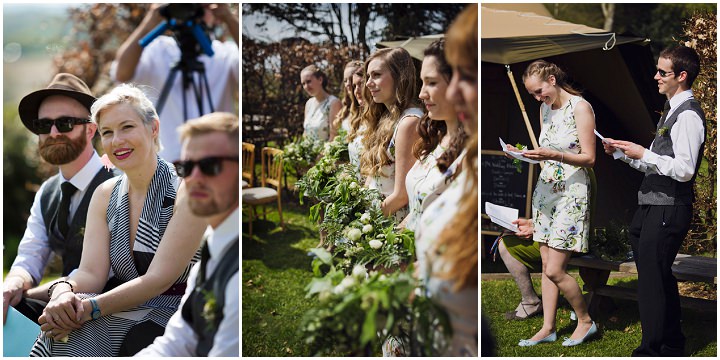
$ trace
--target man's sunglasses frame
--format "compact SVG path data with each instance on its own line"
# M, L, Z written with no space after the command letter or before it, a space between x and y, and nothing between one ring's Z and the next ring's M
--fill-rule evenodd
M53 124L57 128L58 132L65 133L72 131L74 125L84 124L92 122L88 119L85 119L67 116L63 116L55 119L49 119L45 118L33 120L33 132L38 135L43 134L50 134Z
M196 165L199 166L201 172L207 176L215 176L222 172L222 161L232 161L239 162L239 156L211 156L196 161L190 160L180 160L173 162L173 164L179 177L186 177L190 175Z

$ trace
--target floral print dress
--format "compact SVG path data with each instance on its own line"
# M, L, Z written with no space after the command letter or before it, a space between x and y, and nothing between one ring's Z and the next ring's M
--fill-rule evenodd
M364 147L362 143L363 136L366 129L366 125L361 125L354 139L350 142L348 144L349 162L357 172L358 180L362 181L363 177L360 173L360 159L361 155L364 150Z
M320 103L315 97L310 98L306 103L304 111L304 135L313 139L318 139L324 141L329 141L331 120L329 115L331 106L335 101L339 101L337 97L330 95Z
M533 241L545 243L550 247L557 249L585 253L589 252L589 199L590 181L587 171L583 168L556 161L548 160L541 171L532 199L532 207L534 226ZM543 127L539 139L539 146L567 153L577 154L581 152L574 112L578 103L585 100L579 96L573 96L567 104L556 110L543 103L541 109Z
M434 150L423 159L416 161L414 165L408 173L405 182L409 200L409 213L406 228L415 232L417 222L425 209L447 188L458 164L461 163L464 156L464 152L456 158L444 174L437 168L437 161L447 149L439 144Z
M403 119L409 116L414 116L419 118L423 116L422 110L418 108L408 108L402 113L400 118L395 124L393 135L386 151L388 156L390 159L390 163L381 167L380 171L370 178L369 189L378 189L383 196L386 197L393 193L395 181L395 146L399 125ZM408 214L408 207L406 206L396 211L393 215L399 224Z

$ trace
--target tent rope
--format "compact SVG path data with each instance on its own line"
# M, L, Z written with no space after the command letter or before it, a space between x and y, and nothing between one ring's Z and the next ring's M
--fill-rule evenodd
M610 36L610 37L606 42L603 48L603 50L611 50L616 44L616 34L614 33L606 33L594 34L584 33L573 31L573 33L586 36Z

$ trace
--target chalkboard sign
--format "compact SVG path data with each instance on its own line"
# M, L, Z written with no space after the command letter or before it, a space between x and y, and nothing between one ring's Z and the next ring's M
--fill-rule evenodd
M519 217L529 218L531 214L531 199L533 188L533 175L536 170L536 165L532 165L526 162L522 162L522 172L518 172L511 159L505 157L503 151L481 150L481 212L485 215L485 202L490 202L495 204L514 208L519 210Z

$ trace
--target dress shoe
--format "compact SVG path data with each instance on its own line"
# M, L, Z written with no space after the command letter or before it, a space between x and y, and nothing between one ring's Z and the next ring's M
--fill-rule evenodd
M534 316L539 315L543 313L542 302L540 301L534 304L530 304L520 303L517 309L513 311L507 312L505 314L505 320L524 320ZM526 305L529 309L532 305L536 307L534 311L528 312ZM525 316L517 316L519 314L523 315Z
M541 343L553 342L557 340L557 336L556 332L552 333L546 337L537 341L534 341L526 339L522 339L517 345L523 347L534 346L538 344Z
M562 345L567 347L574 346L581 344L587 340L592 336L596 334L598 330L596 325L594 321L593 321L591 326L590 328L585 335L581 339L575 340L569 338L565 338L562 344Z

